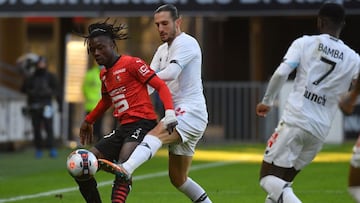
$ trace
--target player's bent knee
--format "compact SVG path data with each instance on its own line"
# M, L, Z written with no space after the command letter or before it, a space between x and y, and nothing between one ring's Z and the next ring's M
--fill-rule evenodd
M177 188L184 184L186 182L187 178L186 174L185 176L182 176L182 175L169 172L169 176L171 184L175 187Z
M285 181L275 176L271 175L268 175L261 178L260 182L260 186L268 193L268 197L272 200L276 202L280 199L281 195L282 195L283 189L287 184Z

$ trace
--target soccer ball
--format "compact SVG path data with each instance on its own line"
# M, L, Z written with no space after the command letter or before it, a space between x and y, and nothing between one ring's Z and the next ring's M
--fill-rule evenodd
M67 165L67 169L70 175L76 179L80 181L88 180L89 179L94 176L97 171L98 167L98 163L97 159L93 153L85 149L77 149L69 154L66 165Z

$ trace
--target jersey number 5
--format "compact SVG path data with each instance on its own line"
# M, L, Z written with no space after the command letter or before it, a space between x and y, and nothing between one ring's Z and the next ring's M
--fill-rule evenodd
M124 94L120 94L116 96L116 100L117 99L114 103L114 107L116 108L118 113L122 113L123 112L129 108L129 105L126 99L125 100L125 96Z
M323 58L322 56L320 60L325 63L330 65L330 69L323 75L320 78L313 82L314 85L317 85L329 75L334 69L336 65L336 62L330 60L324 57Z

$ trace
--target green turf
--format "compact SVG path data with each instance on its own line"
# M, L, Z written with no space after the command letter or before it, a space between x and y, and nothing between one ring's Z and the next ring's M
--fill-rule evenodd
M33 158L34 151L29 149L10 153L6 152L0 152L0 203L10 202L25 203L80 203L84 202L76 188L76 184L68 174L65 167L65 159L71 149L61 149L59 158L53 159L45 157L39 161ZM198 161L194 160L193 169L190 173L191 177L202 185L215 203L255 203L264 202L265 194L259 186L258 180L259 162L248 163L244 162L229 163L221 163ZM348 160L337 162L313 163L306 167L297 177L293 186L296 193L303 202L336 203L354 203L348 194L346 186L347 182ZM127 203L179 203L190 202L187 198L170 185L167 175L167 161L166 157L157 156L142 166L135 172L133 188L128 199ZM212 151L219 150L233 152L255 153L262 154L264 144L229 144L225 145L209 146L201 145L199 149ZM104 172L99 172L95 175L99 183L106 183L99 187L103 202L110 202L111 184L113 176ZM334 152L351 153L352 142L341 145L325 145L322 152ZM44 194L47 192L51 193L37 198L30 195ZM148 174L157 174L157 176L145 176ZM22 200L11 201L9 200L23 198Z

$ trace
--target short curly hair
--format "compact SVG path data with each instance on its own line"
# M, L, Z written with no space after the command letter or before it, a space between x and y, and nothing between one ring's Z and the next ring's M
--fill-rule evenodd
M344 22L345 20L345 10L343 6L341 4L333 2L326 2L320 7L318 15L320 17L325 17L329 19L334 23L336 24L340 24Z

